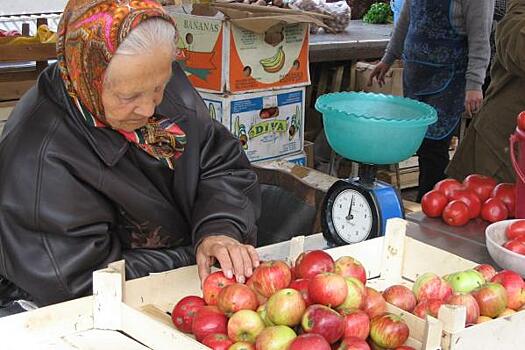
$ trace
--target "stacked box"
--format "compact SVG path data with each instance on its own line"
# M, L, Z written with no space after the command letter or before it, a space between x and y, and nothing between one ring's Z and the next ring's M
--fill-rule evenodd
M200 93L210 111L210 115L227 127L240 141L250 161L254 162L285 157L302 152L304 144L304 109L305 89L301 87L289 89L233 95L221 95L206 93Z
M243 18L221 8L228 15L226 19L221 12L213 16L192 15L184 12L179 8L171 8L170 13L176 21L179 34L178 45L179 51L177 59L195 88L200 92L210 111L210 115L228 128L240 141L250 161L254 162L258 161L288 157L292 155L300 157L304 143L304 113L305 86L310 84L308 52L309 34L309 24L287 13L284 23L277 14L266 13L255 18ZM296 163L301 159L293 158ZM243 12L242 8L236 12Z

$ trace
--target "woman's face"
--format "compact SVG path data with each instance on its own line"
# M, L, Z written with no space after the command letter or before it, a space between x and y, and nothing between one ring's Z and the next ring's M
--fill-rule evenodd
M165 87L171 77L173 56L170 50L159 50L152 54L145 54L133 56L125 55L114 55L106 71L107 77L104 82L102 94L102 101L104 108L106 122L113 128L128 131L133 131L145 125L154 112L156 106L161 103Z

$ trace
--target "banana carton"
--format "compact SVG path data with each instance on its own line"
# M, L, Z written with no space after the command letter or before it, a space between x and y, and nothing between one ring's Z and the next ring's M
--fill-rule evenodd
M274 13L259 6L250 6L251 9L257 8L255 12L240 10L232 4L225 8L217 4L221 12L217 12L214 16L206 16L183 13L175 8L169 11L176 21L179 34L177 59L194 86L201 91L217 93L242 93L309 85L310 83L308 54L309 50L309 21L314 19L306 15Z
M249 160L253 162L281 158L303 151L304 141L304 110L305 87L243 94L227 94L221 95L199 92L210 111L210 115L224 125L238 138L244 149Z

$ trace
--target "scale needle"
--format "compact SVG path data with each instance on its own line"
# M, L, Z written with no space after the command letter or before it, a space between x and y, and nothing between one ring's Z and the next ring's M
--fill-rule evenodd
M354 200L354 195L352 195L350 206L348 212L348 216L347 214L346 220L352 220L353 218L352 211Z

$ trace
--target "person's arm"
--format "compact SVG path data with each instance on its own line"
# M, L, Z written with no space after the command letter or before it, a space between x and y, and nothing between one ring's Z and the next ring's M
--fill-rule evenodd
M481 91L484 82L487 69L490 62L491 51L490 50L490 38L493 20L494 0L481 1L477 0L463 0L463 10L465 21L465 27L468 39L468 66L466 74L466 91L472 90Z
M496 55L497 59L507 71L521 78L525 78L525 15L523 11L525 9L525 5L516 5L510 9L510 10L499 24L498 24L496 32Z
M402 10L399 17L394 29L393 33L381 62L391 66L395 60L401 58L403 53L405 40L408 30L410 22L410 0L406 0L403 4Z
M260 211L260 190L255 172L250 168L250 164L240 144L225 127L214 121L209 121L207 132L201 147L200 170L200 179L193 211L193 241L196 248L196 256L201 279L205 278L209 272L209 266L214 259L218 260L224 272L229 276L236 275L239 282L243 282L245 277L250 277L252 270L258 263L257 255L253 247L256 243L257 228L256 224ZM197 112L210 119L207 109L204 104L198 103Z

